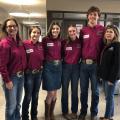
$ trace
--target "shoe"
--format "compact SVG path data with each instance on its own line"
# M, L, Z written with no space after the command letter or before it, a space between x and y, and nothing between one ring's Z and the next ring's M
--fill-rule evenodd
M103 120L107 118L104 117L100 117L99 120ZM107 119L109 120L113 120L113 118L109 118L111 119Z
M86 115L84 115L80 114L78 120L85 120Z
M71 119L77 119L77 114L75 113L71 113L70 115Z
M67 120L71 120L71 118L69 114L65 113L63 114L62 114L65 119Z
M91 120L98 120L98 117L96 116L91 116Z
M36 117L32 118L30 119L32 120L38 120L38 118Z
M99 120L104 120L106 118L104 117L100 117Z

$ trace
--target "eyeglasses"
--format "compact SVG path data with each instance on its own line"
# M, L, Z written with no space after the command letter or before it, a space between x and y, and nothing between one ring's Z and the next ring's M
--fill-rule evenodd
M16 28L18 26L14 25L10 25L6 26L6 28Z

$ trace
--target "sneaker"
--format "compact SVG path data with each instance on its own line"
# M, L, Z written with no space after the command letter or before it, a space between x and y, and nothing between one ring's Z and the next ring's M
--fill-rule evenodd
M63 114L62 114L65 119L67 120L71 120L71 118L69 114L65 113Z
M70 115L71 119L77 119L77 114L75 113L71 113Z
M84 115L80 114L78 120L85 120L86 115Z

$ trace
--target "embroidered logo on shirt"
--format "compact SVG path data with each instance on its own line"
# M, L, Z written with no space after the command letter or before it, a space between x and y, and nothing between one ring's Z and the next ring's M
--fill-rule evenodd
M83 37L84 39L89 38L89 33L88 35L84 35Z
M25 53L31 53L35 51L33 49L29 49L25 51L27 52Z
M72 47L66 47L66 50L72 50Z
M54 43L47 43L47 46L54 46Z

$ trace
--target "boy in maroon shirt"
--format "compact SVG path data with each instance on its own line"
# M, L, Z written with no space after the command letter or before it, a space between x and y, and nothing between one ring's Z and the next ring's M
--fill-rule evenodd
M83 27L81 31L80 32L80 39L82 46L82 59L80 69L80 82L81 96L80 94L81 108L79 118L79 120L85 120L85 117L87 113L88 103L88 95L89 79L91 82L91 88L92 92L91 99L91 105L90 109L91 115L91 120L96 120L97 118L98 109L99 97L98 81L97 78L97 66L99 63L100 54L103 47L103 39L104 27L98 24L98 21L100 17L100 11L98 7L93 6L91 7L90 7L87 14L88 24L87 26Z

